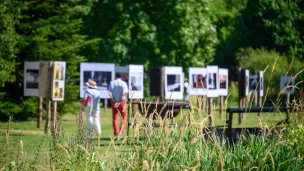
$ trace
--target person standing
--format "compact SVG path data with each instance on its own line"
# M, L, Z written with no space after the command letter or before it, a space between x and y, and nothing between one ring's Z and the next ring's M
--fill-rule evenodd
M110 82L109 89L109 95L111 99L112 115L112 122L114 131L114 135L116 136L120 135L124 135L124 127L126 123L126 110L125 105L127 97L128 89L126 82L121 79L121 73L117 72L115 75L116 79ZM121 122L119 130L118 128L117 121L118 111L121 117Z
M100 100L100 93L98 89L97 90L96 82L91 80L90 79L87 83L86 81L86 85L88 88L85 92L85 99L89 97L90 101L89 102L86 106L86 112L88 123L89 133L92 137L93 133L93 124L94 124L97 130L98 137L101 133L100 118L100 108L99 104Z

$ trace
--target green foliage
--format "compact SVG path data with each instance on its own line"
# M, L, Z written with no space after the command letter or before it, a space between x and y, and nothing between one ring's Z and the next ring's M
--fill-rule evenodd
M300 124L292 128L291 129L289 132L289 137L288 142L292 149L296 150L303 155L304 155L304 138L303 140L304 134L304 128L303 124ZM302 155L302 159L304 160L304 158Z
M210 13L208 9L208 4L204 1L190 0L192 1L179 1L172 0L168 1L144 1L140 2L126 1L122 2L114 1L100 1L94 4L90 17L86 18L86 31L89 32L91 37L97 36L103 39L100 44L93 49L88 58L90 61L103 62L113 62L119 65L123 65L132 63L137 64L144 64L146 70L154 66L179 65L186 68L190 66L204 66L212 61L214 52L214 47L217 42L215 26L211 22L210 17Z
M240 67L244 68L248 68L250 71L250 75L257 75L258 71L260 70L264 71L264 85L265 94L267 90L269 96L272 97L280 96L280 77L286 75L290 76L294 76L298 73L303 69L303 63L296 59L292 61L287 56L281 55L277 52L273 50L269 51L264 49L256 49L248 48L246 49L241 49L237 54L237 58L239 62ZM299 81L303 78L303 74L301 74L295 79Z
M5 98L0 98L0 120L4 120L7 121L9 117L13 117L14 119L21 120L25 120L33 118L37 116L37 112L38 108L37 98L33 97L26 98L22 99L11 98L3 97Z
M17 51L16 45L20 37L16 34L15 27L18 23L20 15L20 3L16 1L5 0L0 2L0 57L0 87L4 86L4 82L11 82L15 81L15 77L14 73L16 62L15 60Z

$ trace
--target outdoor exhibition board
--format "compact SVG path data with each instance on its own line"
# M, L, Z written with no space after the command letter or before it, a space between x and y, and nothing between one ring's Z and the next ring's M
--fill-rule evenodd
M200 68L190 67L189 70L189 81L190 85L189 92L190 95L207 95L207 81L206 83L207 77L207 69L205 68Z
M96 82L98 89L100 92L100 97L103 98L110 98L108 90L110 81L114 80L115 64L111 63L81 63L80 66L80 97L83 98L84 96L85 90L88 88L85 84L87 81L92 80Z
M51 72L50 68L51 68L53 63L49 61L40 61L39 64L39 94L38 92L39 97L45 98L47 97L47 93L51 93L50 92L51 85L49 83L50 79L49 78Z
M183 76L182 67L164 67L165 85L165 99L183 99L184 85Z
M219 88L218 95L221 96L227 96L228 94L228 69L219 68L219 75L218 79L219 77L218 83L219 81Z
M52 85L52 89L51 93L53 101L60 101L64 100L65 82L66 64L66 62L59 61L55 61L54 63L53 61L53 72Z
M39 62L24 62L24 96L38 96L39 80Z
M218 66L207 66L207 97L218 97L219 95L218 86L219 88L218 73Z
M284 94L294 94L295 79L291 76L281 76L280 79L280 91Z
M120 67L115 67L115 72L120 72L122 76L121 79L127 83L128 87L128 98L133 99L143 99L144 97L144 70L143 65L132 65L131 63L131 65Z
M263 71L259 71L258 73L259 85L259 96L262 97L263 96L264 84Z
M144 97L144 69L143 65L129 65L129 97L133 99L143 99Z

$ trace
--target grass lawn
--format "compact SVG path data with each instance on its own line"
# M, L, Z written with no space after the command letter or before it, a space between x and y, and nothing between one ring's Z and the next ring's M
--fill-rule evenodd
M12 121L10 127L10 142L18 144L21 139L24 145L24 151L28 153L29 160L33 161L38 158L35 156L38 149L41 145L42 154L41 152L40 155L46 154L48 150L48 143L52 138L50 134L46 135L44 133L44 121L42 127L43 128L36 128L36 121ZM247 113L243 124L239 125L238 122L238 114L234 114L233 127L258 127L261 123L264 125L269 125L274 124L285 118L285 113L280 113L275 115L271 113L263 113L260 121L257 117L257 113ZM112 138L114 138L113 133L111 112L111 108L106 109L108 110L101 109L101 116L100 114L101 122L102 134L100 140L100 149L103 154L108 150L110 151L114 149L108 148ZM61 124L62 129L64 130L66 139L68 139L71 135L76 133L77 129L76 117L76 113L74 114L67 114L60 118ZM0 144L6 143L6 138L5 133L8 127L8 122L0 122ZM175 117L174 123L182 124L181 122L188 119L189 115L189 110L184 109L179 116ZM223 118L219 120L219 114L218 109L214 112L216 126L224 126L226 121L226 113L224 113ZM206 117L206 112L197 112L197 111L193 113L194 118L193 122L199 122ZM116 145L121 144L123 139L119 139L115 138L114 141ZM97 138L95 134L93 137L94 143L98 144L97 143ZM39 158L40 162L46 157L40 156ZM86 118L84 112L83 114L85 120L84 122L86 125ZM140 116L140 120L144 121L144 117ZM133 129L130 129L131 134ZM128 148L127 145L124 150ZM208 123L207 121L206 127Z

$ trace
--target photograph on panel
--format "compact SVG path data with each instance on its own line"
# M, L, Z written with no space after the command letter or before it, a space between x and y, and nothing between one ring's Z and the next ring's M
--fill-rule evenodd
M257 88L258 84L257 76L250 76L249 79L249 90L250 92L254 92Z
M55 65L55 78L53 79L59 80L63 80L64 78L64 65L61 63L56 62Z
M179 74L167 74L167 91L181 91L181 79L180 81L181 75Z
M142 89L143 84L142 86L143 82L143 73L137 72L133 72L131 73L130 74L131 86L131 90L134 91L142 91L143 87Z
M227 89L227 75L221 74L219 75L220 89Z
M53 98L63 98L63 92L64 94L63 89L63 82L59 81L55 81L53 87Z
M94 71L93 74L93 81L95 81L99 90L108 90L109 85L111 80L111 75L112 73L108 71Z
M28 69L27 68L25 77L26 83L26 88L29 89L38 89L38 80L39 70L33 69Z
M209 75L208 80L208 89L211 90L216 90L217 88L217 73L208 73L208 77Z
M192 76L193 88L206 88L207 84L206 86L207 83L206 82L206 76L208 75L204 74L193 74Z

